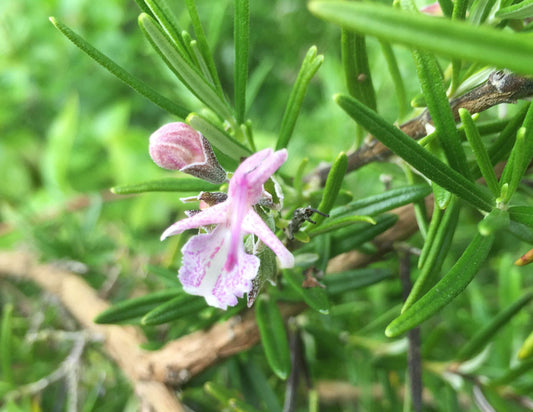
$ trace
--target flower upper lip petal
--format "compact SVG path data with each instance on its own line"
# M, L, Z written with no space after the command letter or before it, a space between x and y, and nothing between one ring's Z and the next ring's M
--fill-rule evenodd
M294 257L292 254L283 244L255 211L250 210L245 219L242 227L244 231L254 234L278 256L282 268L289 268L294 266Z
M161 236L161 240L163 240L170 236L178 234L186 230L214 224L221 224L227 221L228 202L224 202L203 210L200 212L188 218L178 221L166 229Z

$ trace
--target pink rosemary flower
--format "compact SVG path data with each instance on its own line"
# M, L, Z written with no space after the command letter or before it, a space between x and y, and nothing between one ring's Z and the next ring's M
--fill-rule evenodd
M163 126L153 133L150 137L149 150L152 160L160 167L171 170L177 170L216 184L223 183L226 179L226 174L218 162L210 144L204 136L185 123L175 122Z
M263 196L263 185L287 159L287 153L285 149L274 152L272 149L265 149L250 156L238 167L230 181L226 200L200 211L187 218L177 222L164 231L161 240L189 229L217 225L213 230L193 236L182 248L183 257L179 277L185 291L191 294L203 296L209 305L223 309L237 304L237 299L250 292L253 280L257 275L260 264L259 257L245 252L243 242L244 234L253 234L276 254L283 269L294 266L294 257L253 209Z

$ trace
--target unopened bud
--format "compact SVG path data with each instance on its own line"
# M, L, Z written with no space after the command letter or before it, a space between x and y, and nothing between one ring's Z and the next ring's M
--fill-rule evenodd
M150 136L149 150L152 160L160 167L171 170L177 170L194 176L215 184L220 184L226 181L226 173L218 162L210 144L204 136L185 123L177 122L164 125Z

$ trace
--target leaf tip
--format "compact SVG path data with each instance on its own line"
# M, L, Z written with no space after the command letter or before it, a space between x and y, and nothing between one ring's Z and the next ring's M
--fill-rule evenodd
M385 336L389 338L393 338L397 336L399 334L395 333L394 328L391 328L392 324L389 324L385 330Z

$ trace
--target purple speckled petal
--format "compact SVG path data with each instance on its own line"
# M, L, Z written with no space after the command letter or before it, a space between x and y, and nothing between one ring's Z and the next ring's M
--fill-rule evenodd
M294 266L294 257L292 254L283 244L254 210L250 210L243 221L242 228L245 232L254 234L277 255L280 261L280 266L283 268L289 268Z
M161 236L161 241L170 236L178 234L186 230L214 224L220 224L228 221L228 208L229 204L226 202L221 203L203 210L185 219L178 221L166 229Z
M241 243L238 262L231 271L226 271L224 267L229 247L230 232L225 226L219 226L212 233L193 236L182 248L183 260L179 273L179 278L183 285L184 290L188 293L203 296L208 304L225 310L229 306L237 305L237 297L241 297L252 289L252 280L257 274L260 262L256 256L246 254Z
M231 227L231 242L225 269L231 271L237 262L238 247L242 244L242 231L241 226L246 215L253 205L258 202L263 193L263 185L278 168L283 164L287 157L287 152L285 149L274 152L270 149L265 149L254 154L245 160L236 170L230 182L228 190L228 197L231 201L232 208Z

